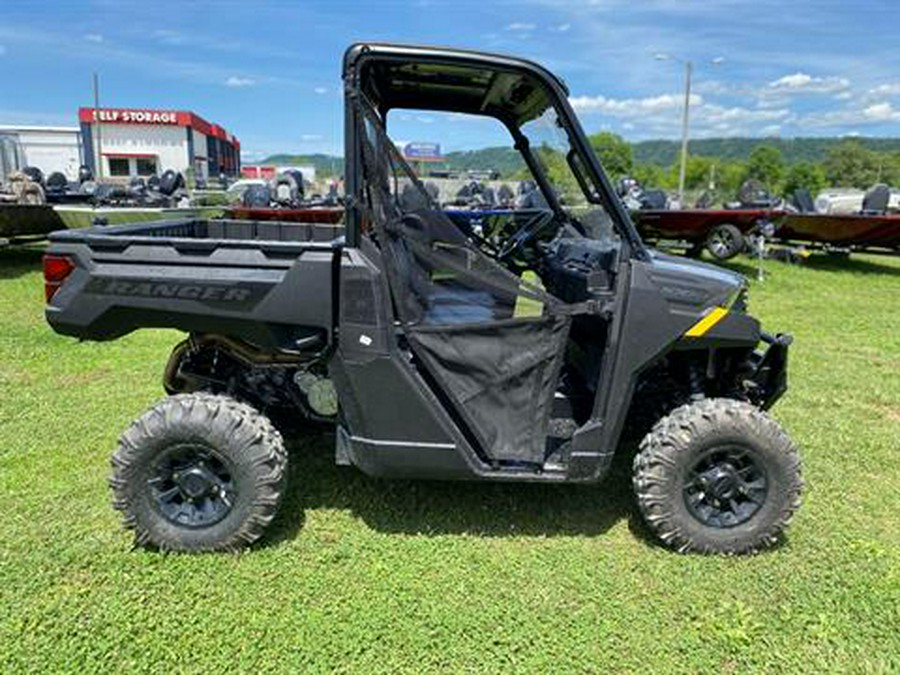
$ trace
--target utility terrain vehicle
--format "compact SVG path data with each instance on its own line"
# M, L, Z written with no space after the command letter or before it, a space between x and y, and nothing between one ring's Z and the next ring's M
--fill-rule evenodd
M633 485L640 509L655 534L676 550L735 553L755 551L776 541L799 503L801 480L797 448L766 411L786 389L787 336L769 336L747 312L745 281L736 274L697 262L661 255L645 247L612 189L569 104L565 84L538 65L522 60L467 51L357 43L344 58L346 215L344 227L315 223L191 220L54 233L45 261L49 323L60 333L85 339L108 340L142 327L173 327L189 332L165 367L164 384L169 396L128 427L112 460L114 501L141 544L172 550L233 550L259 538L279 507L289 459L280 433L317 424L335 425L335 460L375 476L564 483L601 482L625 434L646 434L633 463ZM513 210L507 226L480 231L449 221L391 142L384 126L389 110L406 108L490 116L504 124L542 194L546 208Z

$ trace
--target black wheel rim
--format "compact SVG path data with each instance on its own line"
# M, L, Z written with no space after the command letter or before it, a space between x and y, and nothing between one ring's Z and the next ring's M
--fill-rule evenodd
M703 454L686 475L683 491L685 503L691 514L704 525L717 528L727 528L737 526L750 520L764 504L768 490L768 480L764 469L749 449L735 445L716 447Z
M196 528L208 527L222 520L231 512L237 497L232 471L229 463L206 446L195 444L182 444L169 448L158 458L147 482L154 505L163 517L172 523L183 527Z

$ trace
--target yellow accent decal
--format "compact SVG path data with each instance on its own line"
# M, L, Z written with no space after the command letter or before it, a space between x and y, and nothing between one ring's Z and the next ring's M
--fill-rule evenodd
M728 313L728 310L721 307L714 307L709 313L686 332L685 335L689 337L700 337L704 335Z

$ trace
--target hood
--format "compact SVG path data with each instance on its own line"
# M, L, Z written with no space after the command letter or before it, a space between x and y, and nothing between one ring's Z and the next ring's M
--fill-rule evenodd
M702 308L710 306L731 307L744 292L748 284L743 275L714 265L651 250L649 270L651 279L658 287L661 294L669 301L676 304Z

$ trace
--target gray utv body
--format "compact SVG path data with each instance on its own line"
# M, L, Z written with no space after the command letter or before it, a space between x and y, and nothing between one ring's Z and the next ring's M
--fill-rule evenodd
M50 236L49 258L70 260L73 269L62 282L49 277L47 319L57 332L85 339L108 340L142 327L170 327L190 332L165 368L167 392L214 391L246 401L263 412L335 425L336 460L375 476L587 483L603 479L627 429L648 430L641 420L655 421L679 405L705 398L730 398L767 410L785 391L788 337L768 335L746 311L746 283L741 275L695 261L663 255L645 247L598 162L571 107L565 85L542 67L529 61L466 51L367 43L351 47L344 56L346 214L342 228L309 224L194 220L59 232ZM517 255L534 243L540 282L533 283L490 256L444 215L390 142L384 130L389 110L407 108L493 116L508 128L548 205L542 215L520 214L524 227L510 239ZM552 106L572 146L570 161L591 200L607 214L606 226L590 237L566 213L519 129L539 104ZM401 200L400 183L418 198Z

